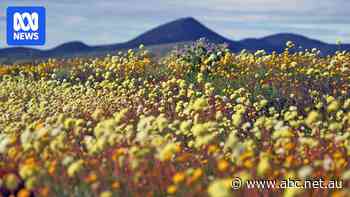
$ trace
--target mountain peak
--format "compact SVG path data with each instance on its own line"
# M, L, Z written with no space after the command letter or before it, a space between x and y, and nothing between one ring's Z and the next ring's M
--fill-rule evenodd
M229 41L215 32L211 30L192 17L185 17L174 21L164 24L149 31L130 41L129 40L129 44L134 45L144 44L147 45L169 43L182 42L195 41L201 38L205 37L212 42L217 43L221 43Z
M56 49L58 48L60 49L70 50L81 49L90 47L82 42L78 41L70 41L72 42L68 42L60 45L56 47Z
M203 26L199 21L192 17L184 17L182 18L181 18L177 20L173 21L173 23L180 23L185 24L196 25Z

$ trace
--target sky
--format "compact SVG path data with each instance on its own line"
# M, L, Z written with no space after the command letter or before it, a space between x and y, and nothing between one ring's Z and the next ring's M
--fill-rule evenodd
M51 48L68 41L81 41L89 45L109 44L127 41L150 29L162 24L184 17L194 17L209 28L230 39L237 40L254 37L258 38L277 33L295 33L330 43L340 40L344 43L350 43L350 0L199 0L92 0L0 0L0 48L6 47L6 7L11 6L45 6L47 15L46 22L47 28L46 45L38 48Z

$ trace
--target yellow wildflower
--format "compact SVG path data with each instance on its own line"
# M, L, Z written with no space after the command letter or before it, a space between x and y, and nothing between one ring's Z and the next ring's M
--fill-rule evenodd
M339 102L337 101L333 101L328 105L327 110L329 112L334 112L338 110L340 105L339 106Z
M100 193L100 197L112 197L113 195L114 194L110 191L104 191Z
M83 160L79 160L71 164L70 165L68 168L67 172L69 176L69 177L73 177L82 169L84 162Z
M168 194L172 194L176 193L177 189L177 186L175 185L171 185L167 188L167 192Z
M212 182L210 184L208 188L208 193L210 197L230 197L232 196L231 187L231 181L233 180L227 179L218 179L220 180L215 180Z
M4 184L6 188L13 191L14 190L19 186L20 181L18 177L14 174L9 174L5 176L4 180Z
M316 111L311 111L308 115L306 119L305 118L305 122L309 127L313 126L311 125L318 120L320 116L318 112Z

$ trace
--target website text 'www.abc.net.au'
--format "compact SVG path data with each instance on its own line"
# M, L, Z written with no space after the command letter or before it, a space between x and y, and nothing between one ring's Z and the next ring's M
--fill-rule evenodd
M343 181L341 180L330 180L326 181L322 178L301 180L297 179L275 180L259 179L261 180L242 180L241 178L237 177L232 180L231 185L234 190L243 189L243 188L252 189L286 189L290 188L301 189L342 189L343 187Z

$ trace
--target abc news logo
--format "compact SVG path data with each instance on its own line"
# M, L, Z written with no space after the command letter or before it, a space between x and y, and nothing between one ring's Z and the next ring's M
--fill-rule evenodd
M21 14L17 12L17 13L14 14L14 22L13 27L15 32L14 33L14 39L17 40L23 40L27 39L32 40L38 40L39 38L39 33L35 31L37 31L39 27L38 22L39 22L39 18L37 13L34 13L30 14L26 12L22 14ZM25 20L29 21L28 22L27 25L25 24ZM20 30L22 30L25 32L20 32Z
M45 27L45 7L7 7L7 41L8 45L45 45Z

